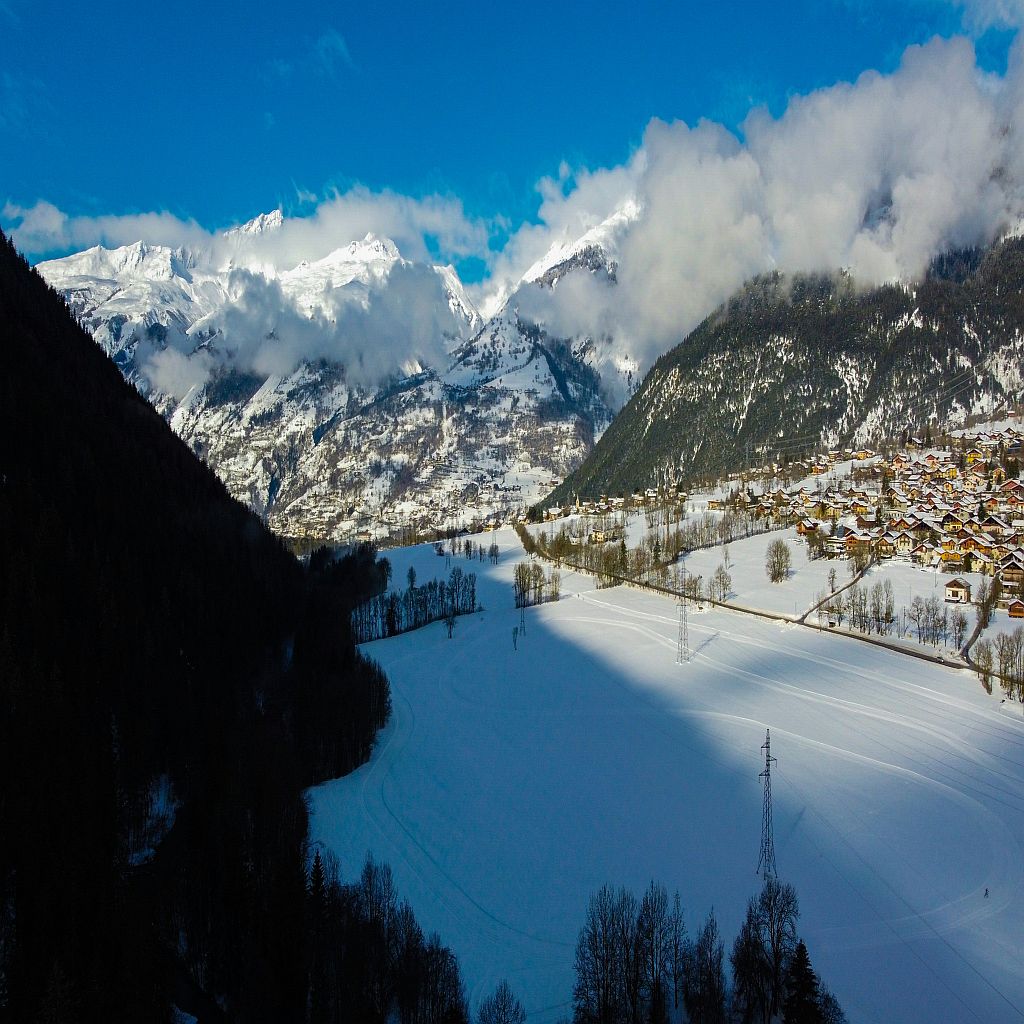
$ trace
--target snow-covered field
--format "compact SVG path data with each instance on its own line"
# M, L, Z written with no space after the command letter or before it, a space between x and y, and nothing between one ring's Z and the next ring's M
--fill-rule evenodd
M368 850L389 863L426 930L436 929L461 959L473 1007L506 976L536 1023L571 1015L574 945L590 894L607 881L641 890L652 877L681 892L691 933L713 905L728 949L755 890L761 819L761 749L766 727L772 730L775 842L780 876L797 887L803 909L799 927L815 966L854 1022L998 1022L1024 1019L1024 967L1019 954L1024 925L1024 724L1019 707L986 695L974 677L815 630L719 610L690 616L691 663L676 665L676 613L671 601L629 588L595 591L590 580L563 571L562 601L527 611L527 635L513 651L512 570L522 552L512 531L500 531L501 565L475 563L485 612L461 619L451 641L440 623L366 648L389 672L395 713L369 764L350 776L311 790L314 838L337 851L345 878L355 877ZM398 582L413 561L421 580L444 573L444 560L423 548L388 552Z
M830 569L835 569L837 588L850 581L849 563L842 560L808 559L806 542L797 533L795 527L732 541L728 547L732 585L728 600L745 606L788 615L800 615L814 604L819 597L829 592L828 577ZM724 548L720 545L711 548L698 549L680 560L690 574L703 576L705 588L725 556ZM779 583L771 583L765 569L767 547L776 539L781 539L790 547L791 569L788 578Z

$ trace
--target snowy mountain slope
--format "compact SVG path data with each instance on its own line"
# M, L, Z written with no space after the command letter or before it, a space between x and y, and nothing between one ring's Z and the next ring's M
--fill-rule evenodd
M489 325L501 326L502 321L512 318L562 338L577 360L599 375L603 396L612 409L617 409L633 394L639 380L639 364L630 350L629 338L615 337L609 329L583 330L573 317L558 313L564 281L577 284L587 281L600 288L616 288L619 255L624 236L640 215L641 209L636 199L629 196L611 215L574 237L567 231L563 238L552 243L544 255L530 266L514 286L500 291L485 301L484 308L491 311Z
M530 266L522 276L520 284L541 281L549 284L552 271L570 264L588 252L599 252L607 263L613 265L617 262L620 242L623 235L638 218L641 210L637 201L632 197L627 200L606 219L592 227L576 238L566 237L552 244L543 257Z
M430 370L372 390L350 385L338 364L305 364L283 378L224 373L167 411L173 429L216 469L234 494L252 504L278 532L342 539L357 533L389 532L410 523L457 524L492 515L502 515L536 498L583 459L609 415L594 391L570 390L570 402L564 400L554 374L566 380L574 369L558 354L535 353L518 369L466 386ZM515 380L517 373L534 375Z
M250 503L280 532L338 539L359 532L384 533L411 522L440 525L501 514L539 497L583 459L611 417L586 343L574 348L508 310L485 325L453 268L406 261L392 240L369 234L316 259L282 269L266 263L261 239L283 225L279 210L228 232L213 253L138 244L110 251L101 247L39 265L39 272L64 295L83 324L187 442L215 469L235 496Z
M111 251L99 246L65 258L41 263L37 269L55 289L64 295L72 311L102 346L124 369L134 359L136 348L147 341L166 345L168 332L182 340L191 326L227 301L226 281L220 273L199 269L195 255L186 249L150 246L140 242Z

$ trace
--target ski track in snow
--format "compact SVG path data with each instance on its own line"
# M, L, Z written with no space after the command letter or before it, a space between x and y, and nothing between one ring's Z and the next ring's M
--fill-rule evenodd
M509 634L521 619L511 600L511 571L523 554L513 533L500 532L501 565L471 565L486 612L460 619L451 641L440 624L367 647L392 680L394 714L369 763L350 776L311 790L313 837L338 852L344 878L353 879L367 850L393 866L398 892L408 897L425 931L437 930L460 958L473 1008L506 976L536 1022L570 1015L574 943L591 893L604 881L640 889L651 876L681 892L691 934L713 904L728 951L758 880L753 876L760 827L759 748L767 726L774 733L776 846L781 876L796 885L803 912L799 927L823 980L836 992L851 1021L1024 1021L1024 971L1017 951L1024 921L1024 728L964 670L947 669L809 629L714 609L690 615L691 662L676 666L676 615L669 600L628 587L596 592L590 578L562 571L562 601L526 611L528 630L514 653ZM414 564L422 582L441 573L429 547L389 551L396 581Z

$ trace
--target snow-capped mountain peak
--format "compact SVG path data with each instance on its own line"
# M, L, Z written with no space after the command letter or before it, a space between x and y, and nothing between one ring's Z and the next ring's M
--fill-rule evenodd
M283 215L280 208L266 213L261 214L242 225L224 232L225 237L261 235L280 229L283 224Z
M99 245L65 258L39 264L40 271L54 284L55 279L66 280L77 277L117 280L125 277L153 281L170 280L176 277L187 278L196 261L194 255L188 249L146 244L143 240L114 249L108 249Z
M362 240L353 241L343 250L336 251L346 253L349 260L365 262L379 260L396 260L401 258L397 245L389 238L376 235L369 231Z
M535 262L522 276L521 283L531 283L537 281L551 270L590 248L600 248L608 260L616 260L621 239L626 230L640 215L641 208L635 197L630 197L606 219L596 224L579 236L571 237L567 228L562 239L552 244L543 257Z

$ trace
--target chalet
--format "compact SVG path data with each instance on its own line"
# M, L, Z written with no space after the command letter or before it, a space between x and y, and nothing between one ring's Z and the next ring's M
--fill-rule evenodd
M971 587L970 583L958 577L948 581L945 585L945 601L948 603L969 604L971 600Z
M869 534L858 530L850 530L843 538L844 547L848 555L852 554L867 547L870 544L871 538Z
M978 462L984 461L985 457L984 453L977 447L974 447L965 452L965 459L966 465L970 466Z
M1012 618L1024 618L1024 601L1019 599L1015 599L1008 604L1008 615Z
M886 533L877 539L875 547L878 557L883 558L891 558L895 553L895 542L896 538L890 533Z
M857 461L864 461L874 457L876 453L868 448L862 448L853 452L853 459Z
M971 554L970 559L970 564L966 571L980 573L990 577L994 575L996 562L995 559L985 554L976 551Z
M893 546L896 554L902 557L908 557L915 546L917 542L912 533L908 531L904 531L895 535Z
M1019 586L1024 578L1024 558L1019 553L1015 552L1001 559L997 566L998 574L1003 586Z
M804 535L817 532L819 525L817 521L809 518L804 518L797 525L797 534Z
M828 556L835 557L842 555L845 549L844 539L836 536L829 536L826 540L825 545L825 549Z
M910 557L915 563L923 565L933 565L937 561L939 556L937 547L930 543L925 542L919 544L911 550Z

